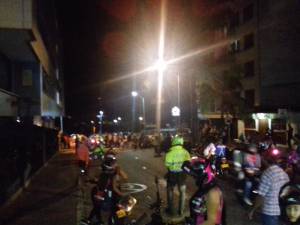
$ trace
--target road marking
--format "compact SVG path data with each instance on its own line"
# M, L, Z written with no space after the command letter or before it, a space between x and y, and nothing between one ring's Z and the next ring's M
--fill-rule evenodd
M125 194L129 194L138 193L144 191L147 189L147 186L143 184L133 183L125 183L121 184L121 191L127 193Z

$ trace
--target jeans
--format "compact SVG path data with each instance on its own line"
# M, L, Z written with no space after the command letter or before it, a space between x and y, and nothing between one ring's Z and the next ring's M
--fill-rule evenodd
M183 214L184 210L185 199L186 191L186 185L177 185L178 186L179 194L179 203L178 212L179 214ZM176 185L173 185L168 184L167 189L167 196L168 210L173 213L174 209L173 205L174 195L174 189Z
M244 194L244 198L246 198L250 199L251 192L253 184L251 180L247 178L245 178Z
M279 216L272 216L264 214L261 214L262 225L280 225L279 222Z

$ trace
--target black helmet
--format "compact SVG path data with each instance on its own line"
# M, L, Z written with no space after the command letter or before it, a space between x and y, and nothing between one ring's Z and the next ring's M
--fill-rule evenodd
M115 165L117 160L115 154L110 152L105 155L103 160L102 167L103 172L114 172L115 170Z
M258 153L257 152L257 145L253 143L251 143L247 145L247 151L252 154Z
M298 204L300 205L300 184L294 184L288 183L290 184L287 184L281 189L280 194L280 198L285 205Z

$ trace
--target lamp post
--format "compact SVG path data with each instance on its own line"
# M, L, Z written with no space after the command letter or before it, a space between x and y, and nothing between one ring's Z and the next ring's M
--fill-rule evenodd
M132 97L140 97L142 101L142 113L143 117L144 125L146 125L145 108L145 98L142 96L136 91L132 91L131 93Z
M104 112L101 110L100 110L98 115L97 116L98 120L99 118L99 133L101 136L102 133L103 119Z

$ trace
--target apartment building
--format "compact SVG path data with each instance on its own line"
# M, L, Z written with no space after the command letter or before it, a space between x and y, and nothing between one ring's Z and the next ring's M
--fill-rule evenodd
M0 105L0 116L27 117L32 117L35 124L42 126L53 126L53 120L58 117L64 115L64 98L63 79L61 57L61 45L58 30L58 26L56 18L54 1L32 0L2 0L0 3Z
M298 132L300 119L299 109L300 93L297 91L300 87L300 71L299 67L300 59L299 55L300 51L300 24L296 21L300 21L300 1L262 0L246 0L241 2L232 9L230 13L224 16L226 22L220 27L215 29L215 33L223 34L214 42L228 41L228 44L222 49L217 49L207 56L208 60L206 67L208 68L202 77L199 77L199 87L204 80L209 80L214 81L223 76L227 71L235 68L241 77L242 89L240 94L244 101L246 116L241 120L237 121L236 125L237 129L236 135L243 133L264 133L268 128L274 130L274 133L277 137L278 142L286 144L286 136L287 124L291 123L295 132ZM208 112L204 113L204 117L217 119L220 118L220 103L216 101ZM203 80L203 76L207 78Z

